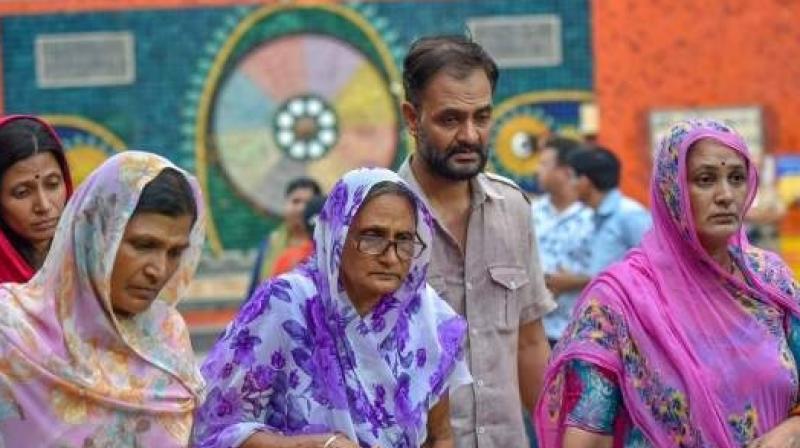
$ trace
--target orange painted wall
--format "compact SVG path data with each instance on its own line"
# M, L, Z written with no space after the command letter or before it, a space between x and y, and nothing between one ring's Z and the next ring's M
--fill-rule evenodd
M800 153L800 0L717 0L711 1L689 0L675 1L597 0L592 3L592 22L594 41L596 97L600 115L598 140L623 156L623 190L640 200L647 201L647 184L650 174L648 113L651 108L713 106L762 105L765 119L765 149L774 153ZM792 221L798 221L796 233L800 233L800 217L795 210Z

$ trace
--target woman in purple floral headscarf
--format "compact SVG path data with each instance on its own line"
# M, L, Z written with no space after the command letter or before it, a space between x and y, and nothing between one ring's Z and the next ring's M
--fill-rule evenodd
M217 343L201 370L209 383L209 397L196 416L194 442L197 447L264 447L301 446L325 448L373 447L396 448L427 446L451 447L447 391L471 381L461 350L467 324L426 284L432 218L423 204L394 172L381 169L359 169L346 174L333 189L325 205L315 231L315 255L307 264L263 284L251 297Z
M756 192L757 174L744 141L732 128L712 120L694 120L675 124L659 145L651 186L654 228L623 261L609 268L590 284L575 308L570 326L554 351L536 414L539 443L545 447L795 447L800 440L800 421L798 403L798 367L800 359L800 288L778 255L750 246L741 224Z

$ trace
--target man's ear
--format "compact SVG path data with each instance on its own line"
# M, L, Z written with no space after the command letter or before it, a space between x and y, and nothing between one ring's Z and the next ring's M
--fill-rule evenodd
M417 108L408 101L404 101L401 106L404 119L408 131L412 136L416 138L418 134L418 120L419 116L418 113Z

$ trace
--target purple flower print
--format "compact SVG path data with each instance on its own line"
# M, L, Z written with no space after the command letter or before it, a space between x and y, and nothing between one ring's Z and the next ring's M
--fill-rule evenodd
M258 336L251 336L249 328L242 328L236 335L230 346L231 349L234 349L234 355L233 359L234 363L241 366L248 367L253 363L255 359L253 351L255 346L261 343L262 341Z
M400 303L393 295L387 295L382 297L378 303L374 308L371 315L372 326L372 330L376 332L382 331L385 327L385 316L392 310L396 309Z
M286 363L286 360L282 353L278 350L273 352L271 359L271 364L274 369L283 369Z
M330 259L329 268L331 272L337 272L339 268L343 250L343 242L339 240L333 242ZM339 290L344 290L340 283ZM337 284L341 280L337 279Z
M453 317L439 324L437 329L438 339L443 350L446 355L454 356L461 352L466 329L466 324L463 318L459 317Z
M427 359L427 353L425 349L423 348L419 348L416 353L416 366L419 368L423 367L426 363Z
M422 413L419 407L414 408L411 403L410 396L410 377L407 373L403 373L396 379L398 380L394 395L395 407L395 417L398 424L403 427L408 428L416 428L421 423Z
M434 394L439 394L444 386L445 378L452 368L456 360L463 356L463 352L462 345L466 329L466 322L460 317L453 317L439 324L437 330L439 343L442 348L442 353L439 358L436 369L429 379L429 383Z
M264 287L262 287L257 289L254 293L243 305L240 310L236 319L237 324L243 325L247 325L261 315L265 308L267 307L268 297L265 293Z
M224 391L218 388L214 388L209 394L202 409L203 411L199 417L203 421L208 425L215 427L223 427L229 424L238 422L241 418L241 401L238 392L233 388L229 388Z
M372 326L373 324L372 330L373 332L380 333L384 331L386 327L386 322L383 317L372 318Z
M296 272L305 277L313 281L317 265L317 257L316 255L317 245L318 244L314 243L314 248L313 255L296 267Z
M232 363L228 362L223 367L220 373L220 377L221 379L225 379L229 377L233 372L234 368L234 366Z
M411 298L406 308L406 312L409 316L413 316L413 315L418 313L421 308L422 301L421 294L415 293Z
M422 284L425 280L425 276L421 274L422 267L413 267L409 272L405 280L404 284L407 289L411 292L416 291L423 286Z
M258 392L265 391L270 388L276 375L276 371L265 365L258 365L246 374L244 380L243 391L252 392Z
M299 374L298 374L297 370L292 370L289 377L289 386L291 389L295 389L299 386L300 380Z
M446 372L447 368L448 362L452 362L452 358L445 359L445 357L441 357L437 365L437 369L434 371L429 379L429 384L431 388L433 394L439 394L443 388L444 382L444 376Z
M348 225L353 221L358 210L361 206L364 198L367 191L367 187L363 185L357 188L353 195L352 202L349 209L347 214L343 217L343 222Z
M406 346L410 339L410 333L408 317L405 313L401 313L397 320L395 328L396 335L398 347L399 351L406 351Z
M348 388L346 390L347 399L350 404L350 408L354 419L356 423L362 423L368 420L372 413L365 392L359 388Z
M311 338L309 333L307 329L299 322L295 320L286 320L282 325L283 329L291 339L302 344L305 347L309 347L311 344Z
M332 406L340 409L346 407L346 400L344 378L338 360L335 346L317 346L314 351L314 359L317 369L318 379L319 377L318 386L325 390L318 392L324 393L329 399Z
M315 400L321 403L329 404L335 408L345 408L346 404L344 377L338 357L337 347L327 323L325 310L320 298L317 296L307 300L304 309L305 318L308 328L295 321L284 322L283 327L293 340L303 343L298 347L294 348L291 352L292 358L297 366L312 379L311 393Z
M379 347L381 354L383 354L385 359L390 359L390 354L396 352L397 340L395 331L391 331L387 336L380 344Z
M348 195L348 189L346 183L340 180L334 187L329 196L323 210L320 215L320 219L325 222L329 223L331 228L337 228L342 221L343 214L347 203Z
M315 371L315 366L312 361L311 355L309 351L303 348L296 348L291 351L291 355L294 362L305 374L313 378Z
M225 365L226 352L227 348L219 342L223 340L221 337L213 348L200 368L202 375L206 378L224 378L223 373Z
M385 403L386 391L383 385L379 385L375 386L375 394L376 398L373 406L375 415L373 423L374 427L383 427L391 425L393 422L393 417L390 412L386 408Z
M270 308L271 299L277 299L287 303L291 302L291 297L290 293L291 287L290 283L286 279L276 278L265 283L255 291L253 295L242 307L237 318L237 323L244 325L251 322L263 314L264 310Z
M315 338L327 338L332 340L332 336L328 327L328 322L324 305L319 295L313 297L306 302L305 310L306 318L309 326L309 330L315 335Z
M410 351L405 353L401 352L399 354L400 365L401 365L403 369L409 369L413 365L415 357L413 351Z
M297 432L299 426L305 426L306 422L304 416L294 402L296 399L288 393L288 381L286 373L282 371L277 371L274 376L271 388L271 392L268 397L264 409L264 420L267 425L283 433Z

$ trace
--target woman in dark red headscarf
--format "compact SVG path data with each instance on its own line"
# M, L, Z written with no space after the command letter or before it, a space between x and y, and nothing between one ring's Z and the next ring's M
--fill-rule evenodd
M62 144L52 127L35 116L13 115L0 118L0 282L27 282L40 267L47 253L62 211L73 190L71 179Z

